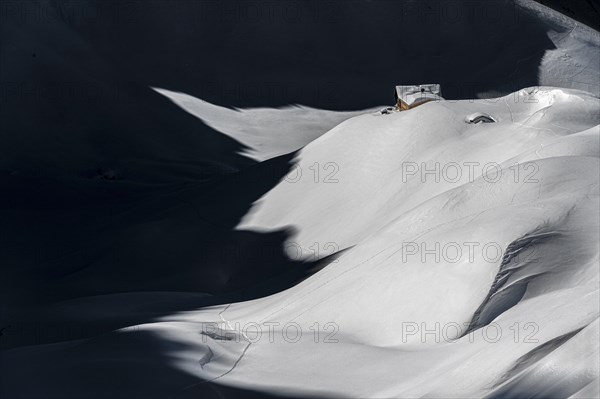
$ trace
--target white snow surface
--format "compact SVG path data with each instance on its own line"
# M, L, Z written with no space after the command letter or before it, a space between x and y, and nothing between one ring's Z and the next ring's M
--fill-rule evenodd
M154 87L153 90L167 98L187 112L200 119L210 127L238 141L246 147L241 153L257 161L261 161L298 150L340 123L354 116L382 108L378 106L368 110L356 111L338 111L322 110L299 105L276 108L231 109L213 104L185 93ZM530 0L517 0L517 5L536 16L540 23L546 26L548 36L556 48L544 52L539 68L538 83L541 85L582 90L600 97L600 33L554 10ZM479 93L481 97L490 97L490 93ZM404 82L398 81L391 84L399 84Z
M269 230L292 225L298 230L291 242L299 244L305 257L326 256L313 250L331 244L345 251L337 260L296 286L266 298L166 316L162 322L140 326L194 350L168 351L176 366L205 380L242 387L286 394L361 397L387 397L580 396L597 395L598 376L599 256L599 98L573 89L530 87L498 99L431 102L409 111L386 115L364 114L345 121L302 149L296 158L303 177L284 180L255 204L239 229ZM322 173L316 181L310 166L336 164L335 182L324 182ZM480 111L493 116L497 123L471 125L464 122L465 115ZM420 174L422 170L434 171L437 165L439 173ZM474 162L471 177L466 162ZM482 174L485 164L495 165Z
M210 127L238 141L246 147L241 153L257 161L261 161L291 152L299 149L346 119L361 114L367 111L336 111L322 110L300 105L275 108L232 109L215 105L187 94L159 88L152 88L157 92L163 95L187 112L200 119Z

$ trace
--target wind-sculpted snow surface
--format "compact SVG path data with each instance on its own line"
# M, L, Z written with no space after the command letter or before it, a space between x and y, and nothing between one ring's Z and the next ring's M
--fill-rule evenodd
M215 105L186 94L158 88L153 89L163 95L192 115L197 117L214 129L236 140L245 146L242 154L259 161L263 161L281 155L286 154L299 149L343 121L367 111L350 111L344 112L323 110L300 106L291 106L278 109L268 108L243 109L235 110Z
M267 298L173 315L156 324L140 326L195 350L168 352L179 367L205 381L279 393L366 397L558 397L598 395L599 169L599 99L584 92L546 87L528 88L499 99L432 102L407 112L384 115L366 114L347 120L304 148L296 158L303 177L284 180L261 199L239 228L266 230L292 225L299 231L293 239L307 255L316 256L312 250L329 242L348 250L322 270L296 286ZM335 181L325 182L311 174L315 165L336 164ZM465 115L481 111L493 116L497 123L466 124Z
M315 242L324 245L331 242L342 250L354 245L379 230L392 219L402 215L435 196L456 189L455 196L470 197L461 193L476 176L486 172L489 181L512 173L520 183L534 181L539 164L522 165L523 171L515 169L515 162L542 158L543 153L551 151L552 156L570 155L569 151L596 151L587 142L587 136L575 138L572 133L594 128L598 121L597 99L585 93L559 89L529 88L498 99L436 102L409 111L382 116L368 114L354 118L337 126L325 135L311 143L300 152L296 165L284 180L259 201L241 223L239 229L268 230L293 225L298 232L291 240L303 247L302 255L315 256L315 251L308 250ZM470 125L465 123L465 117L475 111L485 112L496 119L498 123ZM491 187L499 187L502 183L496 183Z
M285 248L292 259L314 261L335 253L320 270L290 289L259 299L180 312L95 338L36 347L17 348L3 353L2 393L21 397L36 396L105 397L111 395L193 397L222 396L223 392L306 396L361 397L599 397L599 236L600 98L574 89L532 87L495 99L430 102L409 111L386 114L369 112L344 121L300 150L290 173L258 200L236 229L262 233L293 227ZM468 115L488 114L495 123L468 123ZM144 388L148 375L160 374L150 390ZM89 385L100 370L108 383ZM36 375L36 384L22 384L26 375ZM65 392L64 378L74 381Z
M600 95L600 59L596 50L600 45L600 33L581 24L564 15L535 2L527 0L520 0L516 2L548 25L548 36L556 48L545 52L539 67L538 84L578 89Z

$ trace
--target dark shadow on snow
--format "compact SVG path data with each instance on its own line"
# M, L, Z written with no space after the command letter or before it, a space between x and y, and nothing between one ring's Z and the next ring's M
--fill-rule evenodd
M519 303L526 293L528 284L533 280L546 272L540 271L533 271L528 274L528 269L535 267L538 260L532 253L534 248L559 236L561 234L545 226L509 243L504 253L498 272L486 297L475 312L463 337L474 331L487 325L500 315ZM512 280L517 273L526 276Z

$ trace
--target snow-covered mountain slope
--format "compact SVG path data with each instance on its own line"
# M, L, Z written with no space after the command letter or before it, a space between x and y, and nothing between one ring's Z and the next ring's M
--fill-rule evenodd
M186 94L158 88L153 89L165 96L186 111L200 119L210 127L231 137L245 146L241 154L260 161L286 154L299 149L348 118L361 114L368 111L350 111L344 112L323 110L300 106L293 106L276 109L272 108L231 109L215 105Z
M197 349L168 352L184 370L206 380L218 379L219 383L306 395L318 392L357 397L475 397L499 395L504 392L542 396L568 396L584 389L597 390L598 317L599 249L599 98L580 91L543 87L525 89L500 99L429 103L410 111L382 116L366 114L344 122L299 152L298 165L304 169L316 163L333 162L339 167L339 182L329 184L311 179L281 183L266 195L243 224L243 228L269 228L292 224L300 230L294 239L304 248L330 241L348 249L338 260L295 287L267 298L171 316L161 323L143 326L165 338ZM464 117L475 112L486 112L499 122L492 124L467 124ZM475 166L471 177L463 165L470 162ZM494 164L484 175L476 168ZM314 330L321 332L321 341L314 343ZM297 330L302 331L302 338L292 344ZM331 342L322 339L333 331ZM269 325L274 339L268 340Z
M597 52L589 49L597 49L600 45L600 34L596 31L571 19L563 14L530 0L518 0L518 4L541 20L545 21L548 27L548 35L556 49L546 50L540 62L538 80L539 84L553 86L577 89L600 95L600 59Z
M243 145L240 154L260 161L291 152L304 146L346 119L368 111L343 112L322 110L300 106L275 109L270 108L231 109L213 104L184 93L154 87L155 91L163 95L187 112L203 121L208 126L234 139ZM523 68L531 59L539 56L540 60L536 81L541 85L582 90L600 96L600 60L597 50L600 46L600 33L532 0L520 0L515 3L514 17L518 20L524 20L526 14L536 22L528 22L538 30L543 31L554 47L546 50L541 42L538 51L518 59L511 70L495 73L510 76L517 82L522 80ZM477 95L483 98L494 97L495 92L482 91ZM464 81L465 91L473 84ZM495 67L491 65L487 68L491 70Z
M583 131L597 126L597 99L583 92L545 88L529 88L498 99L433 102L413 110L389 115L366 114L340 124L325 135L306 146L298 155L295 167L282 182L260 199L237 228L263 231L292 225L298 233L289 239L305 249L304 254L312 256L315 252L307 249L316 243L323 246L329 243L340 249L348 248L377 231L392 219L404 214L427 200L464 184L485 172L494 175L500 166L508 168L520 161L524 151L535 148L539 157L549 148L560 148L556 140L563 140L575 131ZM474 112L484 112L496 119L498 123L467 125L464 119ZM584 151L596 151L593 146Z
M65 395L63 380L75 368L78 382L69 384L69 396L78 397L128 392L131 386L86 384L96 369L127 370L140 395L193 396L218 384L242 389L301 396L396 397L598 397L599 176L600 100L587 92L547 87L526 88L499 99L430 102L413 110L387 115L365 114L346 120L304 148L297 156L298 166L308 174L293 173L267 193L239 228L270 229L293 224L298 231L288 244L302 256L323 256L329 242L347 250L326 267L294 287L266 298L178 313L89 340L6 351L1 358L7 368L1 389L13 395L27 396L43 390L48 396ZM179 384L153 384L153 392L143 390L142 379L166 363L183 373L165 376ZM314 163L335 162L337 182L314 179ZM474 113L486 113L498 122L470 124L465 121ZM25 385L21 376L36 374L36 385ZM110 353L117 346L127 352Z

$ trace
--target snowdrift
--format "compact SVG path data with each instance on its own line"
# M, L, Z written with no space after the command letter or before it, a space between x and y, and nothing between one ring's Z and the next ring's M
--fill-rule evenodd
M154 325L141 326L168 340L186 343L197 351L169 352L181 368L203 379L225 384L306 395L320 392L353 397L476 397L501 395L566 397L584 389L597 392L598 364L598 241L599 98L583 92L536 86L493 100L431 102L411 111L384 115L367 114L347 120L304 148L297 156L297 165L304 170L317 163L332 162L339 167L339 181L328 184L311 178L281 182L258 202L239 228L264 230L293 224L299 231L291 240L312 257L314 245L333 243L348 250L323 270L293 288L267 298L176 315ZM479 111L492 115L497 123L471 125L464 122L465 115ZM464 164L475 167L470 176ZM313 332L318 331L322 340L314 339Z
M6 351L1 360L11 367L2 388L26 396L41 387L50 392L64 392L54 381L84 359L95 359L96 364L77 373L83 376L118 361L105 354L107 346L127 348L126 359L117 354L119 367L131 368L141 360L146 374L166 361L187 377L168 376L182 382L175 397L207 393L215 383L239 389L302 396L397 397L561 397L598 395L599 205L599 98L582 91L534 86L497 99L430 102L410 111L383 115L370 112L345 121L305 147L297 155L296 166L308 171L315 163L334 162L339 171L329 183L309 177L284 179L258 201L238 229L272 230L293 224L298 232L287 243L306 256L322 257L314 250L330 242L346 250L323 269L292 288L261 299L172 314L153 323L137 325L106 336L80 342ZM9 374L51 368L37 377L37 387L25 387ZM86 384L72 384L73 396L99 396L119 386L103 387L89 395ZM494 117L495 123L466 124L465 117L478 111Z
M366 111L331 111L299 106L276 109L270 108L257 108L233 110L228 108L215 105L186 94L158 88L153 89L163 95L187 112L203 121L207 125L244 145L244 149L241 154L256 160L261 161L296 151L348 118L364 113Z

